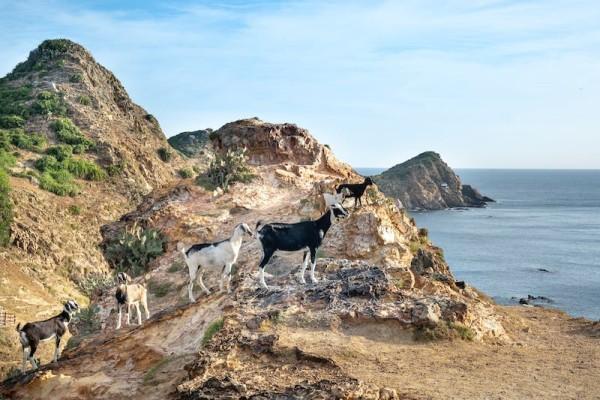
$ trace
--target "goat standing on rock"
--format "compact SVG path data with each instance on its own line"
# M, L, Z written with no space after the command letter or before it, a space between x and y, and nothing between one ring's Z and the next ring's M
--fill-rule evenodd
M116 329L121 329L121 324L122 314L121 310L123 305L127 307L127 325L130 325L130 312L131 306L135 306L137 313L138 321L138 325L142 325L142 319L140 309L140 303L144 308L146 315L146 319L150 318L149 308L147 302L147 290L142 284L130 284L131 280L130 276L124 272L120 272L117 276L117 281L119 284L115 296L117 301L118 317Z
M64 305L63 311L59 314L49 319L42 321L27 323L22 327L18 324L16 329L19 334L19 338L22 345L23 353L23 357L22 370L25 371L26 361L29 360L34 370L39 368L39 363L35 360L34 355L40 342L48 341L54 338L56 346L53 359L56 363L60 355L60 345L62 337L66 333L73 314L79 309L79 305L73 300L69 300Z
M260 272L260 284L263 288L268 290L264 277L264 269L274 253L278 250L285 251L296 251L308 248L309 252L305 254L303 266L300 275L300 283L305 284L304 274L307 267L310 255L311 264L310 278L313 283L317 282L314 273L316 265L316 251L320 247L325 236L335 219L348 216L348 212L339 204L335 204L330 206L323 216L316 220L312 220L289 224L290 223L275 223L263 224L259 221L256 226L257 234L263 249L263 257L259 264Z
M185 251L185 245L178 243L178 249L182 252L189 271L189 276L188 293L190 302L196 302L193 293L193 286L197 276L202 289L208 296L210 292L203 283L203 277L204 269L211 269L222 268L222 277L220 283L220 290L223 290L223 284L227 279L227 291L230 292L230 285L232 266L237 260L243 239L244 232L253 237L253 233L247 224L242 223L237 225L234 229L232 236L228 239L219 242L195 244ZM203 270L199 271L201 267Z
M356 209L358 202L362 207L362 197L367 187L373 185L374 183L370 177L366 177L363 183L359 184L342 184L337 187L336 190L337 193L341 193L345 189L350 191L350 194L346 197L354 198L355 202L354 206Z

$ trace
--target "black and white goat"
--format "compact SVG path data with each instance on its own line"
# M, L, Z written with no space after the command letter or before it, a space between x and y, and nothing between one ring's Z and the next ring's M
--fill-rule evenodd
M79 305L73 300L69 300L64 305L63 311L59 314L47 320L27 323L22 328L19 323L16 328L22 345L23 357L22 370L25 371L26 365L26 361L29 360L33 369L39 368L39 363L35 360L34 355L40 342L44 342L55 338L56 349L54 353L53 362L56 362L59 357L61 352L60 347L62 337L66 333L73 314L79 310Z
M356 199L355 200L354 208L355 206L356 208L359 202L362 207L362 197L365 192L367 187L374 184L374 183L370 177L366 177L362 184L342 184L336 187L336 193L341 193L345 189L349 190L350 194L347 197Z
M263 252L263 256L259 265L260 270L259 274L260 284L264 289L268 289L264 277L264 271L267 264L273 255L277 250L284 251L296 251L308 249L304 257L304 262L299 276L301 284L306 284L304 274L308 264L309 256L312 264L310 274L311 282L317 283L314 273L316 265L316 254L328 230L336 219L348 216L348 212L338 203L328 207L327 211L318 220L312 220L295 223L275 223L263 224L259 221L256 226L257 236L262 246Z
M178 249L182 252L189 271L189 276L188 293L190 302L196 302L193 293L193 286L197 277L203 291L208 295L210 292L203 283L203 274L206 269L221 269L220 290L223 290L223 285L227 280L227 291L230 292L230 285L232 266L237 260L243 239L244 233L253 237L253 232L246 223L236 225L230 238L219 242L209 243L202 243L193 245L186 250L182 243L178 243Z
M144 308L147 320L150 318L150 314L147 302L147 290L143 285L129 283L133 280L124 272L120 272L117 276L118 285L115 295L117 301L118 315L116 330L121 329L122 311L122 307L126 306L127 325L130 325L130 316L131 306L135 306L138 319L138 325L142 325L142 319L140 309L140 303Z

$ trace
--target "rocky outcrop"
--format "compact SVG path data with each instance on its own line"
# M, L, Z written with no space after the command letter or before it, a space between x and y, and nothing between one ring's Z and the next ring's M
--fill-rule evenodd
M194 157L203 154L210 142L210 137L213 130L209 128L209 129L185 132L183 132L169 138L168 141L171 146L179 151L189 157Z
M406 208L413 210L434 210L457 207L481 207L494 200L480 194L477 190L469 185L463 185L460 179L454 172L441 158L439 154L430 151L421 154L405 162L395 166L373 178L382 192L389 196L400 200Z

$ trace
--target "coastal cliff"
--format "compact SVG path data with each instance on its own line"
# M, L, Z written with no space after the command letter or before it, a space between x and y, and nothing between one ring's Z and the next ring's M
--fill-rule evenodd
M463 184L460 179L455 173L442 159L438 153L428 151L393 167L373 177L381 191L386 195L400 200L405 207L410 210L435 210L459 207L482 207L489 202L494 202L491 198L484 196L476 189L469 185Z

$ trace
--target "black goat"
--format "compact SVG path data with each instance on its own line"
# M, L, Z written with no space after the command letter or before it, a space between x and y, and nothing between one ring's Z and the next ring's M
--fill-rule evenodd
M66 333L69 324L72 318L72 314L79 310L79 305L73 300L69 300L64 305L63 311L59 314L49 319L42 321L27 323L21 328L19 323L16 328L19 334L19 338L23 349L23 362L22 369L25 371L26 362L28 358L34 370L40 366L35 359L34 354L40 342L47 341L54 338L56 346L53 359L55 363L60 355L60 345L62 336Z
M362 197L367 187L374 184L374 183L370 177L366 177L363 183L359 184L342 184L336 187L336 192L340 194L345 187L351 193L345 197L348 198L355 198L355 203L354 207L357 207L358 202L362 207Z
M264 277L264 269L274 253L278 250L283 251L296 251L308 248L309 251L305 254L303 266L300 275L300 280L302 284L306 283L304 278L304 274L308 264L309 256L312 263L311 268L310 277L313 284L317 281L314 275L316 264L316 253L322 242L325 236L335 219L348 216L348 212L338 203L329 207L325 214L318 219L289 224L287 223L272 223L263 225L259 220L256 227L257 236L262 246L263 252L263 256L259 265L260 271L260 284L264 289L268 289Z

